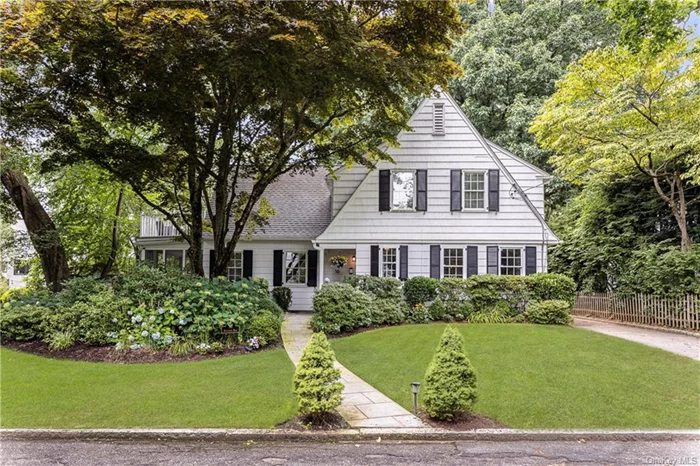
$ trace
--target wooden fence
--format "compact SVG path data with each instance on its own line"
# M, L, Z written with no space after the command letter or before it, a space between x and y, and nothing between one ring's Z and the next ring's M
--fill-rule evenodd
M588 294L578 293L572 313L574 316L587 317L684 330L700 331L700 296L696 295L674 296L659 296L642 294L626 295L618 295L614 293L598 293Z

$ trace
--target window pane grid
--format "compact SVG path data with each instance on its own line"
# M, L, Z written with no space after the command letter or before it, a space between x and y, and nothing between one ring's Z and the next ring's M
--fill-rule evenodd
M306 257L306 253L292 252L285 252L285 277L286 283L296 283L301 284L306 283L307 274Z
M484 208L484 201L485 197L484 194L485 188L484 173L470 172L463 172L464 186L463 185L464 196L463 209L480 209Z
M519 249L514 249L501 249L500 256L500 275L521 275L522 265L522 251Z
M382 277L391 277L395 278L397 275L397 248L382 248Z
M410 210L414 209L415 179L415 173L406 171L394 171L392 174L392 210Z
M464 256L464 249L444 249L443 268L443 278L463 278Z
M242 252L234 252L231 260L228 265L227 272L228 279L231 281L237 281L243 279L243 267Z

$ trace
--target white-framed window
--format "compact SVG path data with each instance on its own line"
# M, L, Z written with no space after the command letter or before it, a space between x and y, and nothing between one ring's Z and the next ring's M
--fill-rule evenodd
M522 249L518 248L502 248L500 251L500 275L522 275Z
M382 248L381 275L383 277L390 277L397 278L398 262L398 252L397 248Z
M433 103L433 135L445 135L445 124L444 103Z
M486 191L485 172L463 171L462 177L463 179L462 185L463 197L463 210L484 209L485 207L485 195Z
M227 276L230 281L238 281L243 279L243 261L242 252L238 251L233 253L230 261L227 267Z
M443 251L443 278L464 278L464 249L456 248L445 248Z
M398 211L415 210L415 171L398 170L391 172L391 210Z
M285 283L290 284L305 284L307 281L307 256L306 252L299 252L285 251Z

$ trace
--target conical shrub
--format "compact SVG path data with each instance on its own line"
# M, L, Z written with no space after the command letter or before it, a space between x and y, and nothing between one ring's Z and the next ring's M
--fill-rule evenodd
M464 341L459 331L449 324L444 332L431 362L425 374L425 389L423 400L426 411L431 418L450 421L465 412L469 411L476 400L476 375L464 351Z
M335 356L324 333L315 333L304 350L294 375L294 393L298 396L299 412L303 415L317 415L331 411L342 403L341 393L344 387L339 381L341 374L340 370L334 367Z

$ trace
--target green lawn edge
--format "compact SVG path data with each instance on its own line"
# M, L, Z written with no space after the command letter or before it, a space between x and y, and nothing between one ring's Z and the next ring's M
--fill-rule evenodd
M123 364L83 362L45 358L0 347L0 426L10 428L272 428L296 415L296 401L292 391L292 378L294 367L283 349L200 361L150 364Z
M519 324L456 324L464 337L467 354L477 373L478 400L474 408L477 413L497 420L513 428L531 429L536 428L559 429L584 428L619 429L679 429L700 428L700 362L641 344L572 327ZM445 324L426 324L389 327L332 340L337 359L349 369L407 409L412 409L411 381L423 382L423 378Z

